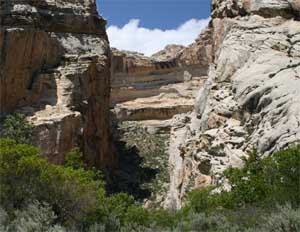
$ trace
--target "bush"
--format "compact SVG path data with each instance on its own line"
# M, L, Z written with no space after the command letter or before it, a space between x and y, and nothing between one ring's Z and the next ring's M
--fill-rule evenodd
M32 144L33 128L34 128L32 124L31 124L26 120L26 116L21 114L14 114L7 116L4 121L4 126L1 135L1 137L6 138L13 139L18 143L28 144Z
M293 232L300 231L300 209L293 209L290 204L288 204L283 207L278 206L280 207L277 208L277 212L273 212L273 213L269 215L264 217L264 221L263 222L259 228L260 231L267 232L274 232L272 231L281 232Z
M298 205L300 204L300 194L299 196L300 188L300 145L298 145L275 153L271 156L262 158L255 151L250 154L248 159L246 159L244 168L240 169L230 169L225 172L226 177L227 177L232 185L232 189L231 193L233 196L235 203L239 206L247 204L262 203L266 205L271 205L275 203L279 203L282 204L288 201Z
M134 198L125 193L119 193L106 198L101 201L98 201L98 218L104 218L111 217L109 218L116 217L119 221L120 223L124 224L125 222L125 218L129 208L133 206L135 203Z
M35 200L34 202L30 203L23 209L14 211L13 214L12 220L10 220L7 214L3 209L0 213L2 220L0 220L0 227L1 231L27 232L34 231L60 232L64 232L65 230L64 228L58 225L55 225L56 216L50 207L46 204L41 204Z
M195 223L200 227L200 222L197 218L201 216L199 213L205 213L207 217L207 222L211 228L214 224L210 222L210 215L223 214L225 213L235 226L239 225L243 228L251 228L256 226L263 216L268 215L270 211L274 211L274 205L278 204L282 205L290 201L295 207L299 207L300 199L299 192L300 184L300 146L295 146L282 151L276 152L272 156L261 158L256 151L252 152L245 161L244 169L231 168L224 173L232 185L232 191L212 194L213 188L207 188L193 191L188 194L186 206L177 213L178 218L185 220L181 226L191 228ZM205 226L205 219L201 222ZM191 217L191 214L196 216ZM262 210L267 212L261 212Z
M232 185L232 191L212 194L212 188L191 191L188 196L186 206L178 212L172 213L164 210L150 209L145 209L135 203L134 198L125 193L121 193L109 196L105 196L104 183L98 170L85 170L82 155L78 149L72 150L67 156L65 166L59 166L48 163L46 159L40 157L37 148L8 139L0 139L0 199L2 210L0 206L0 231L67 231L140 232L154 232L158 231L171 232L210 231L223 232L246 231L250 232L259 231L300 231L299 188L300 145L276 153L270 157L262 158L255 152L251 153L246 161L243 169L230 169L224 173ZM291 201L291 205L275 208L276 204L285 204Z
M39 156L36 148L28 145L18 144L14 140L0 139L0 186L1 190L0 201L3 207L9 212L23 207L30 199L49 204L57 216L59 222L69 225L80 222L90 213L96 211L98 200L104 198L104 184L102 180L97 180L96 175L93 171L87 171L81 168L76 170L72 168L50 164L43 158Z
M65 165L66 167L70 167L74 169L80 169L85 167L83 159L83 155L79 148L75 148L70 151L70 152L66 154L66 158Z

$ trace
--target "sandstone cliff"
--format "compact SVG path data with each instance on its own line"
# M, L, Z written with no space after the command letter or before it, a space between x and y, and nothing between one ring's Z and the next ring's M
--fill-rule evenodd
M126 51L120 51L116 49L112 49L112 81L111 103L112 111L117 118L118 124L115 131L115 135L122 141L126 143L127 150L121 147L120 152L120 166L118 172L115 176L120 176L117 182L122 184L123 182L131 186L129 190L134 195L140 196L142 192L149 193L142 196L145 201L145 206L150 207L161 206L167 191L169 182L167 166L168 160L168 153L166 152L170 135L170 129L172 125L172 116L193 111L195 99L199 89L207 78L208 56L211 50L211 46L204 47L200 45L206 43L207 36L201 36L202 40L198 40L193 44L187 48L182 46L174 45L169 45L163 50L155 54L151 57L147 57L142 54ZM132 155L133 151L138 152L138 157L142 157L142 161L138 161L137 156ZM148 173L144 184L139 182L144 179L145 173Z
M35 125L35 144L40 147L42 154L47 157L53 162L60 163L64 162L64 154L77 145L83 149L87 164L103 168L111 167L113 160L109 145L109 124L110 58L109 45L105 30L105 21L97 14L95 0L0 0L0 82L1 115L17 111L27 114L29 118Z
M208 62L203 61L202 57L208 56L199 54L203 52L195 48L195 44L187 48L176 45L169 45L164 49L151 57L147 57L142 54L126 51L119 51L113 48L112 64L113 62L112 73L111 107L115 107L117 116L121 120L133 120L137 121L144 120L164 120L171 119L174 115L188 112L193 110L196 92L207 75L207 68ZM189 60L184 58L190 52Z
M210 66L208 79L199 92L196 102L194 113L174 118L174 126L171 130L171 138L169 150L170 156L170 174L171 182L166 207L179 209L186 192L192 188L199 188L213 184L222 188L229 189L222 174L224 170L230 166L241 167L242 163L241 157L246 155L249 150L256 148L263 154L270 154L276 150L284 148L291 144L300 142L300 22L298 21L300 13L300 0L212 0L212 20L207 30L210 31L212 52L212 62Z

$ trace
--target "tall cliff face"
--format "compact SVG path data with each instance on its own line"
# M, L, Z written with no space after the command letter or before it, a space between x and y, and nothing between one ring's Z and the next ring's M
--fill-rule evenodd
M200 90L196 101L194 114L173 119L178 124L172 128L172 132L169 150L170 156L170 172L171 182L166 207L173 208L180 208L186 192L192 188L201 188L212 184L226 189L230 188L223 176L223 171L230 166L240 167L244 164L241 159L250 150L256 147L261 154L270 154L276 150L284 148L291 144L300 142L300 33L299 10L300 2L291 0L212 0L212 20L208 29L211 33L212 59L208 80Z
M1 83L0 87L1 115L17 111L28 114L29 118L35 125L35 143L41 148L41 152L53 162L61 164L64 160L64 154L77 145L82 148L88 165L104 168L110 167L114 160L109 148L109 120L108 115L109 111L110 79L110 52L105 27L105 21L97 14L95 0L0 0L0 71Z
M115 129L115 137L127 144L125 150L118 141L115 145L121 153L120 158L120 164L118 172L115 176L121 176L116 181L119 185L120 191L124 191L125 186L130 186L125 191L129 191L135 196L143 198L146 207L155 207L161 204L164 200L169 182L167 165L168 161L168 155L166 151L170 134L170 129L172 125L172 116L193 111L194 105L194 100L200 87L207 78L208 57L207 55L211 50L211 46L205 47L200 45L207 43L207 36L202 36L195 43L188 47L176 45L169 45L163 50L155 54L151 57L147 57L139 53L112 49L112 82L111 103L112 111L118 120ZM140 161L136 157L143 157Z

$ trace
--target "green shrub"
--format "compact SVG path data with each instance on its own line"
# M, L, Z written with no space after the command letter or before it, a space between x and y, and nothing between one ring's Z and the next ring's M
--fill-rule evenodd
M232 192L225 192L217 193L213 194L211 193L213 189L212 187L202 189L198 190L194 190L189 193L187 198L186 205L179 213L182 215L186 215L190 212L200 213L207 212L222 210L225 208L229 209L234 208L235 199L234 199L232 194L230 193Z
M135 223L138 225L142 225L149 226L150 222L149 217L149 211L141 207L135 206L131 206L133 207L128 208L128 210L125 217L125 224L128 224Z
M220 231L218 230L221 226L223 229L228 228L232 228L233 226L234 225L230 224L225 216L220 214L210 215L203 213L191 213L189 216L188 220L182 221L178 224L175 230L176 231L184 232L197 231Z
M244 168L241 169L231 168L224 173L232 185L232 189L231 193L233 196L235 203L240 206L241 205L259 203L264 203L267 205L274 203L280 203L282 204L287 201L290 201L294 204L300 205L300 194L299 196L300 188L300 145L298 145L275 153L269 157L261 158L255 151L250 154L248 159L246 159Z
M4 125L2 130L1 137L15 140L17 143L26 144L32 144L33 128L35 127L26 120L26 116L22 114L13 114L7 116L4 121Z
M232 186L232 191L228 192L223 192L216 194L211 194L212 188L207 188L193 191L188 194L186 207L185 207L178 213L185 216L190 212L194 212L198 213L203 212L215 212L216 210L231 209L246 207L250 205L258 205L271 206L277 203L282 204L286 202L292 202L293 205L300 205L300 146L296 146L275 153L269 157L261 158L256 151L249 154L249 158L245 160L245 164L242 169L232 168L225 171L225 175L229 180Z
M126 215L128 211L129 208L133 206L135 202L133 197L125 193L119 193L106 198L101 200L102 201L98 201L98 207L99 209L98 214L98 218L109 217L117 217L120 222L120 223L124 224Z
M30 203L20 210L15 210L10 220L6 212L2 209L0 213L1 220L0 221L0 230L4 232L5 231L24 232L39 231L44 232L42 231L53 232L63 232L66 230L61 226L54 224L57 217L52 210L47 204L41 204L35 200L34 202Z
M269 215L264 217L263 224L262 222L258 230L264 232L274 232L272 231L281 232L293 232L300 231L300 209L293 209L290 204L286 204L288 205L277 207L277 212L274 212Z
M176 213L169 211L161 209L151 209L149 213L149 220L153 225L164 228L170 228L174 227L178 218L176 214Z
M80 169L85 167L83 159L83 155L79 148L75 148L70 151L70 152L66 154L66 158L65 165L66 167L70 167L74 169Z
M209 154L216 157L225 157L226 155L226 153L224 151L224 146L219 146L210 148L207 150L208 154Z
M96 180L96 174L92 171L87 171L81 168L76 170L72 168L50 164L43 158L39 156L36 148L28 145L18 144L14 140L0 139L0 188L1 190L0 201L3 207L9 212L23 207L26 202L31 199L46 203L50 205L58 217L58 221L65 224L73 224L83 220L84 217L92 212L96 211L98 199L104 198L104 183L100 180Z
M300 231L299 188L300 146L292 147L286 150L277 152L271 156L262 159L256 152L251 153L246 161L243 169L230 169L224 173L232 185L232 191L212 194L212 188L195 190L188 194L186 206L176 213L154 209L146 209L136 204L133 197L125 193L106 196L101 174L95 170L85 170L82 155L78 149L72 150L67 156L65 166L59 166L48 163L46 159L40 157L37 148L8 139L0 139L0 201L3 208L0 212L0 231L70 231L135 232L172 232L208 231L225 232L246 231L250 232L277 231ZM273 205L286 203L290 201L294 208L289 205L276 209Z

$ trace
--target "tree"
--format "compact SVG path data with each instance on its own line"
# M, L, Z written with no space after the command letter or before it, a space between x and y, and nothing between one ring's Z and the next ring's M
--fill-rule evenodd
M17 143L24 144L32 144L33 128L35 127L26 120L26 116L22 114L15 113L7 116L4 121L4 124L1 135L2 138L7 138L15 140Z

